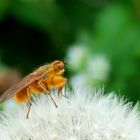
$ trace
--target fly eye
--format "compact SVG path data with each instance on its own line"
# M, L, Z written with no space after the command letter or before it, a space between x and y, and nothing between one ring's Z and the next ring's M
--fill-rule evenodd
M58 63L54 65L54 69L56 70L60 70L64 69L64 64L62 63Z
M64 65L58 65L58 69L62 70L64 67Z

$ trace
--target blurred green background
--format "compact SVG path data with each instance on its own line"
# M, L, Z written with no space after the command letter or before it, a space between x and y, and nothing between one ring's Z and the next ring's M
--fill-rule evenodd
M72 84L78 86L93 86L104 85L107 92L114 91L127 97L132 101L136 101L140 100L140 0L62 0L0 0L0 93L1 93L22 77L30 72L35 68L56 59L66 60L68 64L66 74Z

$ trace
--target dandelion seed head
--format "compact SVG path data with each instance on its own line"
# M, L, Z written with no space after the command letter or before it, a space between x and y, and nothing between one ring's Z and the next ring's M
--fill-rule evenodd
M8 103L7 108L0 116L0 139L5 140L30 140L28 139L35 140L39 140L37 139L46 140L44 139L51 140L94 140L92 139L99 140L140 140L140 122L138 109L138 105L132 107L132 103L127 103L122 99L118 98L117 96L112 93L107 95L103 95L103 90L95 90L91 91L80 89L75 89L73 93L67 90L63 92L67 94L71 94L69 98L58 97L55 91L51 94L54 98L58 105L58 108L55 108L54 105L50 99L43 95L39 97L35 97L29 117L30 118L26 120L27 106L22 106L14 107L13 106L8 108ZM15 109L12 111L12 107Z

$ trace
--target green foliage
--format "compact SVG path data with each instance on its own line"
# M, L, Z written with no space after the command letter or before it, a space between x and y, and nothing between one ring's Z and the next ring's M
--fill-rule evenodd
M9 2L8 0L0 0L0 21L3 19L5 15L8 8Z
M1 33L0 38L0 55L3 62L9 66L18 68L23 74L30 72L33 68L38 66L46 62L49 62L55 59L64 59L67 54L67 51L71 44L77 44L85 47L87 51L85 56L81 56L83 64L76 64L78 69L75 72L75 74L90 71L89 78L92 77L92 69L88 70L88 63L91 58L95 59L97 55L105 57L105 62L107 58L107 65L110 65L110 70L104 80L98 80L106 85L107 90L115 90L128 95L131 99L135 100L140 99L140 53L140 11L139 13L140 5L139 0L129 1L124 0L120 1L115 0L111 2L102 0L99 1L91 0L23 0L0 0L0 29ZM88 80L91 82L96 83L94 77L93 80ZM101 71L102 68L98 63L98 67ZM75 55L73 59L76 59L77 55ZM70 59L69 61L75 61Z
M105 7L102 12L98 15L95 25L90 32L81 32L79 33L77 38L78 38L76 42L79 44L84 44L87 48L89 56L90 59L87 58L84 63L87 64L90 60L92 56L100 55L104 55L109 61L111 66L109 74L107 80L97 80L100 81L100 82L105 84L106 89L110 91L114 90L119 93L122 93L126 95L133 100L136 101L140 98L140 75L139 71L140 65L140 41L139 37L140 35L140 31L139 20L135 18L130 8L122 5L110 5L106 7ZM98 81L94 78L92 80L91 72L90 75L88 79L91 79L93 84L94 83ZM79 69L78 69L74 72L76 73L79 71L87 73L88 72L84 70L84 66L81 70ZM85 66L89 69L91 69L91 67ZM77 56L78 58L78 54L77 52ZM94 71L93 69L92 67L92 71ZM94 75L94 72L93 73L92 75ZM83 55L85 55L84 52Z
M95 43L97 48L97 52L103 52L110 58L112 67L111 73L109 79L109 85L113 88L120 90L119 89L125 93L129 94L134 100L140 99L139 95L140 91L140 89L138 86L140 83L140 79L137 77L140 77L140 73L138 71L138 67L140 67L140 56L135 53L140 51L140 43L139 39L140 33L140 27L134 19L132 14L130 13L130 9L126 8L122 6L118 6L114 5L116 6L109 7L101 14L98 21L97 34L96 38L93 43L94 44ZM134 81L134 77L136 78Z
M3 105L1 103L0 106L0 112L3 108Z

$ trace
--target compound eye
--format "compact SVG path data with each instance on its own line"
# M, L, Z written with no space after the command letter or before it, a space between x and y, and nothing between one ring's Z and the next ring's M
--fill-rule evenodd
M64 63L59 61L60 62L56 62L54 66L55 71L56 70L60 70L64 69Z
M60 70L64 69L64 65L58 65L58 69L60 69Z

